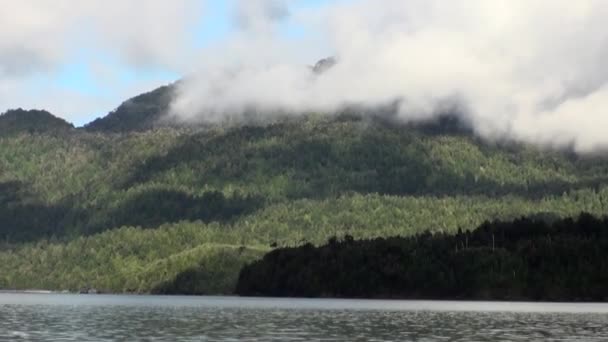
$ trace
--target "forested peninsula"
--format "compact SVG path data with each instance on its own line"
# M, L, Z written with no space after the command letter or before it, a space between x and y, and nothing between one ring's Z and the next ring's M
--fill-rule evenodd
M335 236L336 252L353 249L375 253L391 243L406 256L416 241L438 247L432 251L422 244L415 265L425 265L435 257L439 261L453 254L459 260L493 263L523 261L514 257L519 243L495 233L494 253L476 231L462 247L463 232L499 219L503 222L525 216L553 221L577 216L583 211L600 218L608 212L608 159L605 154L581 155L568 150L554 150L502 141L485 141L475 136L457 117L446 115L415 124L397 120L390 112L348 109L333 113L304 113L253 117L235 122L186 125L167 120L166 113L176 86L169 85L127 100L107 115L79 128L43 110L12 110L0 115L0 289L98 290L103 292L233 294L243 265L253 265L265 255L282 255L295 246L310 254L334 248L322 245ZM598 234L579 241L587 254L605 243ZM390 265L384 255L368 254L360 265ZM532 238L533 244L561 243L562 235ZM559 250L565 260L579 260L570 249ZM528 292L509 291L504 297L530 296ZM465 278L453 296L465 295L461 287L470 285ZM389 289L378 289L378 296L392 296ZM345 295L349 293L319 291L319 295ZM533 279L516 272L517 282ZM473 286L473 293L483 293L483 288ZM484 269L473 263L474 271Z
M242 270L238 281L236 293L246 296L374 298L492 300L567 301L608 301L608 218L597 219L587 213L574 220L569 218L549 223L545 220L524 218L508 222L486 222L473 231L459 231L455 234L418 234L408 237L377 238L356 241L350 235L341 239L333 238L326 244L318 247L308 244L299 247L276 249Z

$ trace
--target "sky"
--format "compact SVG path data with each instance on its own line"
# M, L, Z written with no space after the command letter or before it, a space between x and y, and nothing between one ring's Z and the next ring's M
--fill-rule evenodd
M238 12L243 3L259 0L89 0L83 2L68 0L0 0L0 21L5 32L0 33L0 112L19 107L27 109L45 109L77 125L82 125L113 110L123 101L138 94L175 81L192 71L196 61L211 53L207 50L243 29ZM280 22L281 34L288 39L297 39L307 34L304 28L286 15ZM298 11L321 6L333 0L289 0L290 11Z
M488 140L512 140L553 148L568 148L582 153L608 150L608 66L608 33L605 22L608 17L607 0L163 0L0 0L0 110L17 107L42 108L80 125L117 107L124 99L180 79L168 114L179 120L212 122L242 117L255 107L259 113L291 113L295 115L312 111L330 114L345 106L376 107L395 103L396 117L403 121L430 120L447 111L462 118L478 136ZM327 56L334 56L338 64L321 74L314 74L306 67Z

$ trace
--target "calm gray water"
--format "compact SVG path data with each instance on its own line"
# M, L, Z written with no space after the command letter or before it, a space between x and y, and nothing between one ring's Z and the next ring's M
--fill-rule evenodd
M116 296L102 295L19 294L0 293L0 341L252 341L608 341L608 304L552 304L430 301L393 301L278 299L215 297Z

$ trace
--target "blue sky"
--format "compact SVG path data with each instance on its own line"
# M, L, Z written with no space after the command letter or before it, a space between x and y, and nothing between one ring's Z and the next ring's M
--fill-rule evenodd
M74 58L63 66L56 74L48 75L48 81L70 92L77 92L87 96L100 98L102 103L113 103L117 106L126 99L137 94L127 94L120 88L129 88L130 84L144 84L152 86L159 86L173 82L182 77L179 71L170 68L158 66L133 67L112 56L101 56L101 62L98 55L94 56L94 51L86 52L81 51ZM232 6L231 1L208 1L205 6L205 12L201 14L199 22L192 33L192 49L202 49L209 44L222 40L234 30L234 23L231 17ZM115 75L114 81L119 83L113 87L109 84L103 84L96 78L91 63L100 62ZM74 113L70 115L76 125L81 125L97 117L107 114L112 108L100 108L92 113Z
M34 69L21 77L13 79L2 79L3 61L0 53L0 107L0 112L17 107L47 109L79 126L97 117L103 116L116 107L123 101L142 92L175 81L183 76L178 63L171 65L167 63L131 63L121 56L122 51L96 46L95 42L85 41L98 38L80 37L86 42L82 46L75 44L69 47L69 52L51 67ZM247 0L199 0L204 3L200 13L196 13L185 44L179 45L182 50L179 59L187 60L206 47L220 43L238 29L234 19L234 12L238 2ZM284 37L297 39L307 34L304 28L300 26L288 16L279 23L280 33ZM336 1L337 0L287 0L290 13ZM29 42L18 41L26 48ZM81 37L88 33L84 30ZM2 89L9 89L3 94Z

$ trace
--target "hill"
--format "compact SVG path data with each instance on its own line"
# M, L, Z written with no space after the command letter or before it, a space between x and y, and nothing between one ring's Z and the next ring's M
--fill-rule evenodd
M74 129L73 125L60 118L59 118L44 110L29 110L18 109L14 110L10 110L0 115L0 136L4 136L22 133L56 133L68 131Z
M189 287L195 293L231 293L240 267L276 247L324 243L329 237L350 235L358 239L416 234L428 229L434 232L455 233L459 227L474 228L486 220L509 219L529 214L558 218L576 215L582 211L602 216L608 207L608 161L600 156L584 157L527 146L483 143L450 118L420 125L401 124L382 115L330 115L312 114L255 124L216 125L194 131L173 127L154 127L170 92L169 86L127 101L106 118L87 125L85 129L65 130L63 134L25 130L20 134L0 135L0 288L76 289L91 287L107 291L166 292L188 279L207 279Z
M85 130L93 132L117 132L142 131L156 127L163 126L162 117L168 112L175 88L175 84L160 87L150 92L139 95L124 102L117 108L106 116L95 120L84 126Z

